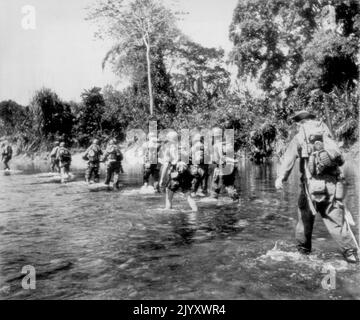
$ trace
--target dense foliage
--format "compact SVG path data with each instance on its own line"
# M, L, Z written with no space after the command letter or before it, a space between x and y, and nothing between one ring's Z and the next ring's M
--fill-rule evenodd
M176 15L170 11L158 0L134 0L125 6L122 1L100 0L90 13L90 19L99 23L99 36L113 38L114 46L104 58L104 64L110 64L114 72L122 79L126 79L130 83L126 88L118 90L111 86L84 90L79 103L62 101L53 90L43 88L36 92L28 107L22 107L12 101L0 102L0 135L10 136L19 141L25 150L35 150L55 139L62 139L80 147L86 147L94 136L106 141L111 136L124 141L128 129L137 127L147 131L149 120L156 120L159 129L172 128L176 130L201 127L208 129L219 127L223 129L235 129L236 149L244 149L267 156L275 150L279 152L291 135L291 116L300 109L309 109L328 124L335 136L347 146L355 142L358 136L359 98L359 56L360 26L359 3L355 0L238 0L230 27L230 38L234 46L229 57L222 49L206 48L190 39L176 28ZM144 29L140 24L147 20L154 25L144 41ZM138 15L143 17L137 29L132 29ZM230 71L229 62L237 69L237 80ZM145 12L138 12L138 8L144 8ZM153 110L148 107L152 100Z

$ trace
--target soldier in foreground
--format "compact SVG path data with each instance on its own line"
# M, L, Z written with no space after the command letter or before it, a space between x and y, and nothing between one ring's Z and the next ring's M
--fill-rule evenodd
M175 193L180 191L184 193L193 212L197 212L198 208L194 199L191 195L191 189L193 177L190 173L188 165L185 162L181 161L181 154L184 150L179 149L177 143L178 135L174 132L170 132L167 137L167 141L163 147L163 164L161 171L160 186L165 185L166 189L165 202L165 209L168 210L172 209L173 198Z
M57 140L54 144L54 146L50 153L51 165L51 171L54 172L60 172L59 160L57 159L57 155L59 148L60 143Z
M120 185L119 176L122 171L122 165L121 163L123 159L123 157L122 153L120 149L116 144L116 140L111 138L101 161L106 163L106 176L104 184L109 187L110 185L111 180L113 179L113 186L115 189L119 189Z
M102 154L102 151L99 145L99 141L98 139L94 139L92 145L88 148L83 156L83 160L87 161L87 167L85 175L85 181L89 184L91 180L92 176L94 176L94 182L97 183L99 182L100 176L99 172L100 168L100 158Z
M72 159L70 151L66 147L64 142L61 142L57 153L56 160L59 161L60 170L61 178L61 183L65 183L70 177L70 168Z
M4 166L4 170L10 171L9 163L12 158L13 151L11 146L8 142L4 142L2 146L1 153L2 159Z
M234 201L239 201L239 194L235 186L236 174L237 176L238 172L236 164L236 160L227 156L226 152L234 147L230 143L228 144L222 142L222 136L220 136L221 139L217 141L214 141L213 150L213 157L212 161L216 164L213 175L212 183L211 198L217 199L223 188L226 192ZM215 135L222 133L217 133L215 130Z
M202 188L198 194L199 196L204 197L206 196L208 187L209 165L205 160L205 149L204 140L199 131L194 136L193 142L191 150L190 171L193 177L191 185L191 193L192 197L195 197L199 188Z
M298 157L300 161L301 185L301 191L298 203L298 223L296 229L296 235L297 247L300 253L306 254L310 254L312 247L312 234L316 213L320 214L328 230L341 249L345 260L350 263L359 263L356 240L351 231L350 226L346 217L343 199L344 195L343 188L343 179L340 168L344 164L344 160L327 126L322 122L315 120L315 116L306 111L300 111L293 119L298 125L298 132L289 145L284 155L283 159L276 183L276 189L283 189L283 184L288 178Z
M150 177L152 177L154 181L153 185L154 189L158 192L160 191L159 186L159 173L158 164L151 161L157 159L157 155L159 151L159 144L156 135L149 134L148 141L144 143L143 148L143 156L144 166L143 179L144 187L148 187Z

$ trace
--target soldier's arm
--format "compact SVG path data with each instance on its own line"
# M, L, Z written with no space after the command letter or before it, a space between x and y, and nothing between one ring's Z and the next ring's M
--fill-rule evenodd
M298 137L296 135L291 141L281 161L281 165L278 174L278 179L284 182L287 181L288 177L289 177L298 157L299 147Z
M161 170L159 184L161 187L165 179L165 177L168 171L169 165L170 167L171 157L169 151L170 150L166 150L164 154L163 160L163 164L161 168Z
M169 166L170 163L169 162L165 162L161 168L161 172L160 177L159 185L162 186L165 179L165 177L167 173Z

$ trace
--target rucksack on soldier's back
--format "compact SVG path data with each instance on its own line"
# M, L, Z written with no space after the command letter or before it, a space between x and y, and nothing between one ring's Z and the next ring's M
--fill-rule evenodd
M7 145L3 150L2 155L9 157L13 156L12 155L12 149L10 145Z
M61 149L60 148L59 155L60 161L65 162L70 162L71 160L71 154L69 150L65 148Z
M329 129L322 121L310 120L302 124L301 124L299 133L303 144L302 149L303 157L308 157L311 161L314 168L309 171L314 171L318 174L324 173L328 169L333 169L342 166L344 163L344 158L340 149L335 140L333 139Z
M90 162L95 162L99 161L100 157L99 156L99 151L95 150L92 148L88 151L87 157Z

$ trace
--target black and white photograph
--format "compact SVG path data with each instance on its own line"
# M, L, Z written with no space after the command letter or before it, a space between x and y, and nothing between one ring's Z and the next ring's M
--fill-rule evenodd
M304 300L360 300L359 204L360 2L355 0L0 0L0 300L114 300L134 303L126 310L129 319L184 318L205 318L209 316L224 320L234 309L225 301ZM176 308L167 303L176 302Z

